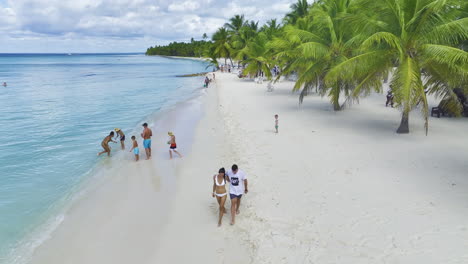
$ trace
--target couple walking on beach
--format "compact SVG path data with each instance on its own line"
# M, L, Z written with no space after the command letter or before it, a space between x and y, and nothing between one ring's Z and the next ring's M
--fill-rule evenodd
M213 176L213 191L212 196L216 197L219 207L219 211L218 226L221 226L223 215L227 212L224 206L227 198L226 182L230 183L229 189L229 193L231 201L231 225L235 225L235 216L240 213L240 206L242 195L248 193L248 185L247 176L244 171L240 170L235 163L227 173L224 168L220 168L217 174Z

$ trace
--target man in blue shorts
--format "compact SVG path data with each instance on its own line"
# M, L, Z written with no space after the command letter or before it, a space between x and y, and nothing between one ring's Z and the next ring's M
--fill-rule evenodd
M228 178L227 179L230 184L229 188L231 201L231 225L235 225L235 216L240 213L239 206L240 208L240 203L243 193L248 194L248 188L247 175L243 171L239 170L237 165L235 163L227 173Z
M141 132L141 136L142 136L144 140L143 143L145 149L146 157L147 155L147 160L151 158L151 141L152 133L151 129L148 128L148 124L146 123L144 123L143 125L144 129L142 134Z

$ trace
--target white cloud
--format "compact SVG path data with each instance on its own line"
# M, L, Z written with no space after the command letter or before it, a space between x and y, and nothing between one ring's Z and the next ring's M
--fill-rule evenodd
M200 5L198 2L194 1L184 1L186 2L178 3L174 3L169 5L168 9L169 11L180 12L194 11L200 7Z
M192 37L199 39L204 33L211 34L231 17L237 14L244 14L247 19L262 23L271 18L282 18L289 10L289 5L296 1L288 0L239 0L235 1L209 0L182 0L178 1L166 0L10 0L0 3L0 45L0 52L32 52L67 48L93 52L107 52L105 43L114 47L119 51L144 51L148 46L156 44L164 44L174 40L180 41L188 40ZM25 43L31 44L33 38L35 42L34 49L21 50Z

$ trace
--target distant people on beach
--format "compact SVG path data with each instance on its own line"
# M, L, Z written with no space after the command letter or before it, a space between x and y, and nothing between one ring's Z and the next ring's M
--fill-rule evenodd
M386 108L390 103L390 105L393 109L394 105L394 100L393 102L394 96L392 92L392 89L391 89L389 90L388 91L386 97L387 101L386 99Z
M143 142L143 146L144 146L147 159L147 160L151 158L151 141L152 133L151 129L148 128L148 124L146 123L145 122L142 126L145 128L141 134L141 135L144 140Z
M226 177L225 170L224 168L220 168L218 172L218 174L213 175L213 189L212 196L216 198L219 206L219 210L218 227L221 226L222 222L223 214L225 214L226 213L225 204L227 196L226 183Z
M243 193L248 194L248 188L247 175L241 170L240 170L236 164L233 164L230 171L227 172L227 179L230 184L229 188L231 201L231 225L235 225L235 216L240 213L240 204Z
M134 136L131 137L133 145L131 150L129 151L132 152L132 150L135 156L135 160L138 161L139 161L139 153L138 142L136 141L136 137Z
M7 83L5 81L2 85L5 87L7 87Z
M275 127L276 133L278 133L279 121L278 119L279 117L277 113L274 117L275 117Z
M125 139L125 135L120 128L116 128L114 129L117 134L116 137L119 137L120 135L120 141L122 150L126 149L125 148L125 144L124 143Z
M210 78L209 80L208 76L205 76L204 84L204 88L205 86L207 89L210 82Z
M108 144L111 142L117 143L117 142L112 140L112 139L114 136L114 131L111 131L109 135L104 138L101 144L102 148L103 146L104 151L98 153L98 157L99 156L102 154L107 153L108 157L109 155L110 157L111 149Z
M168 132L170 139L167 143L170 145L169 150L170 155L170 159L172 159L173 155L172 151L173 152L174 152L180 156L178 157L182 157L182 155L177 151L177 147L175 135L171 132Z

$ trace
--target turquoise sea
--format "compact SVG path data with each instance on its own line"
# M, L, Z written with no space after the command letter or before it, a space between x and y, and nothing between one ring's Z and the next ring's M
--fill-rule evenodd
M7 87L0 86L0 263L7 263L15 249L32 242L27 240L30 235L51 219L77 185L83 181L105 156L97 157L96 152L101 151L100 142L114 128L119 127L125 132L138 128L147 117L156 115L160 111L198 95L201 91L203 77L187 78L179 78L174 75L201 72L205 71L206 63L197 61L146 56L139 54L0 54L0 83L7 82Z

